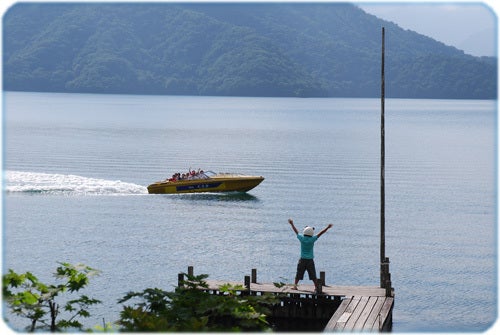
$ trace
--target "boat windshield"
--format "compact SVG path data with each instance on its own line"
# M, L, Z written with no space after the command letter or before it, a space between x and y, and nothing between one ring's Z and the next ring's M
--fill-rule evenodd
M212 171L204 171L204 174L207 178L211 178L217 175L218 174Z

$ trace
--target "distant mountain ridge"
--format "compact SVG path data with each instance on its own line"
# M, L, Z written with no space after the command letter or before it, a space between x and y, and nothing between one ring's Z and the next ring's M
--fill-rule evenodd
M172 3L168 4L140 3L107 4L103 3L45 3L19 3L10 8L3 19L3 90L24 91L142 94L257 96L338 97L378 97L380 92L380 70L381 26L386 28L386 96L398 98L497 99L497 59L490 57L472 57L459 50L377 18L350 4L326 3Z

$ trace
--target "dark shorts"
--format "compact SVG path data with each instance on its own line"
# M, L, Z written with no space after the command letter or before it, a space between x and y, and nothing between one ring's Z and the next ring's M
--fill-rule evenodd
M310 280L315 280L317 279L316 275L315 264L313 259L305 259L301 258L298 262L297 267L296 279L301 280L303 280L304 274L307 269L308 275Z

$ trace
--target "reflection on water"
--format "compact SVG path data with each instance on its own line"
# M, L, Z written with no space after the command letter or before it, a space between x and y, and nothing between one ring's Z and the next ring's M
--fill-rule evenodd
M242 192L235 192L215 193L210 192L206 193L193 193L179 194L171 195L173 194L165 195L155 195L153 196L170 197L176 197L176 201L178 199L189 201L210 201L233 202L260 202L259 198L251 194L246 193Z

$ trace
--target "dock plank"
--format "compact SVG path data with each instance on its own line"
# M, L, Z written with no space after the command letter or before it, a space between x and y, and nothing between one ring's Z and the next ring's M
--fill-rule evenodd
M372 310L378 298L379 297L376 297L370 296L366 305L358 319L354 325L353 324L352 330L357 331L361 330L363 329L368 317Z
M327 285L323 285L322 290L324 295L341 297L344 296L385 296L385 290L376 286L349 286ZM314 285L310 285L306 284L298 286L298 290L292 290L293 284L288 284L280 288L276 287L273 283L250 283L250 290L257 292L279 293L302 294L312 294L315 289ZM215 280L209 280L207 283L210 290L217 290L222 285L228 283L232 285L244 285L240 282Z
M327 324L324 330L328 332L330 332L334 330L337 323L346 310L350 302L350 299L344 299L341 304L337 309Z
M347 329L351 330L355 327L354 326L360 317L366 306L369 300L369 296L361 296L359 302L351 316L349 320L346 324L344 328Z
M337 323L334 327L334 331L339 331L344 330L345 327L353 315L362 297L356 296L348 299L349 303L346 309L337 322Z
M379 326L379 330L381 330L384 328L386 320L390 317L392 318L392 310L394 302L394 298L392 297L386 297L383 305L380 311L380 320L382 320L382 324Z
M341 304L327 324L324 330L325 332L340 331L382 331L385 322L391 315L394 298L390 297L360 297L352 296L344 299Z
M382 307L385 300L385 297L377 297L377 301L375 303L374 307L368 316L363 329L369 330L371 331L376 330L379 328L380 318L380 311Z

